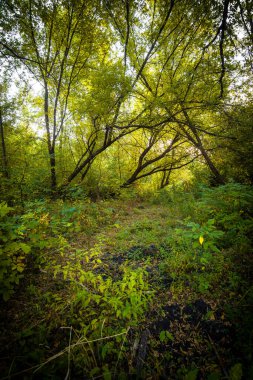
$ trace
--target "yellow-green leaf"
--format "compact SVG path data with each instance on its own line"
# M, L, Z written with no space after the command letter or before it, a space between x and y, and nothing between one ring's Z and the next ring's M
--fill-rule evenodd
M199 239L199 243L202 245L204 241L204 240L203 236L200 236Z
M19 243L20 247L24 253L28 254L31 250L31 247L28 245L24 243Z

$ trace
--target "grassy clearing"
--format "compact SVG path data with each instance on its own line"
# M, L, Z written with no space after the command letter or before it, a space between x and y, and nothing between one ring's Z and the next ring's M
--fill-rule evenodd
M218 194L205 193L200 197L179 194L173 199L160 197L147 201L127 200L113 200L94 203L80 201L50 204L43 202L28 205L21 219L16 219L16 229L22 230L22 240L12 239L30 247L25 259L19 261L23 265L18 289L1 306L1 378L46 379L116 379L133 378L156 379L250 379L252 375L252 306L253 302L251 241L250 234L252 225L248 201L240 189L240 204L231 205L238 193L235 188L232 198L226 199L228 192L220 190L220 203L224 203L215 210L211 200ZM5 228L11 220L4 219Z

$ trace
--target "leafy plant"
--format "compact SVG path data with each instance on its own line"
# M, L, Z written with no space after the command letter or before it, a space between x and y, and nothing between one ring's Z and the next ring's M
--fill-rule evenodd
M253 218L252 220L253 212L253 190L248 186L236 183L232 183L213 189L206 189L203 191L201 200L195 204L200 219L205 220L211 217L217 227L225 232L224 238L222 240L223 246L227 247L232 244L237 244L237 248L244 247L244 250L250 249L251 243L251 234L253 227Z
M0 206L0 293L6 302L14 292L14 287L19 284L20 279L23 277L26 261L26 256L31 252L31 246L24 242L24 237L21 226L17 222L17 218L8 214L14 210L5 204L7 203L1 203Z
M171 244L174 249L179 250L183 250L191 261L198 263L202 265L206 265L210 262L212 258L212 254L219 253L218 243L224 232L219 230L215 227L213 219L209 219L206 223L200 224L193 222L185 222L183 228L179 228L175 229L171 239Z
M159 335L159 338L162 343L164 342L165 343L169 342L167 341L172 341L174 340L173 336L170 332L166 330L162 330Z

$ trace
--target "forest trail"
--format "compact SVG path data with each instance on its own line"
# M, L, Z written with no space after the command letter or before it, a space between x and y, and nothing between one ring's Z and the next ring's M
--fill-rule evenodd
M56 208L50 222L54 225L61 223L63 233L57 237L59 246L45 249L43 259L39 266L30 267L23 285L1 313L8 316L2 324L3 333L1 339L8 362L1 361L4 371L31 373L36 370L41 377L47 373L62 376L66 370L69 334L71 330L71 369L74 379L81 379L84 373L91 379L99 372L105 378L122 376L156 379L202 379L221 379L231 371L241 371L242 359L236 349L237 343L234 324L228 311L237 304L234 290L224 286L228 280L228 268L231 272L234 264L228 260L225 251L211 257L211 264L200 260L193 252L203 255L199 241L197 246L191 243L195 238L193 233L189 234L188 222L178 203L169 202L165 203L131 200L112 200L93 203L80 203L56 206L61 219L56 224ZM84 352L74 346L90 340L89 349ZM48 224L49 215L45 211L37 217ZM19 355L24 356L25 360L20 361ZM15 364L11 367L13 359Z

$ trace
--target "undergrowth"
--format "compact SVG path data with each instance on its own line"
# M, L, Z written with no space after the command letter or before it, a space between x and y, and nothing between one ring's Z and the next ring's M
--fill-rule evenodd
M200 188L188 194L178 191L162 191L150 199L139 201L134 199L93 202L87 200L55 201L40 200L26 204L23 209L11 208L2 202L0 209L1 245L1 258L0 277L2 301L1 367L3 378L46 379L94 378L115 379L133 378L210 379L250 379L252 375L252 315L253 299L252 276L252 238L253 192L249 187L236 184L230 184L216 188Z

